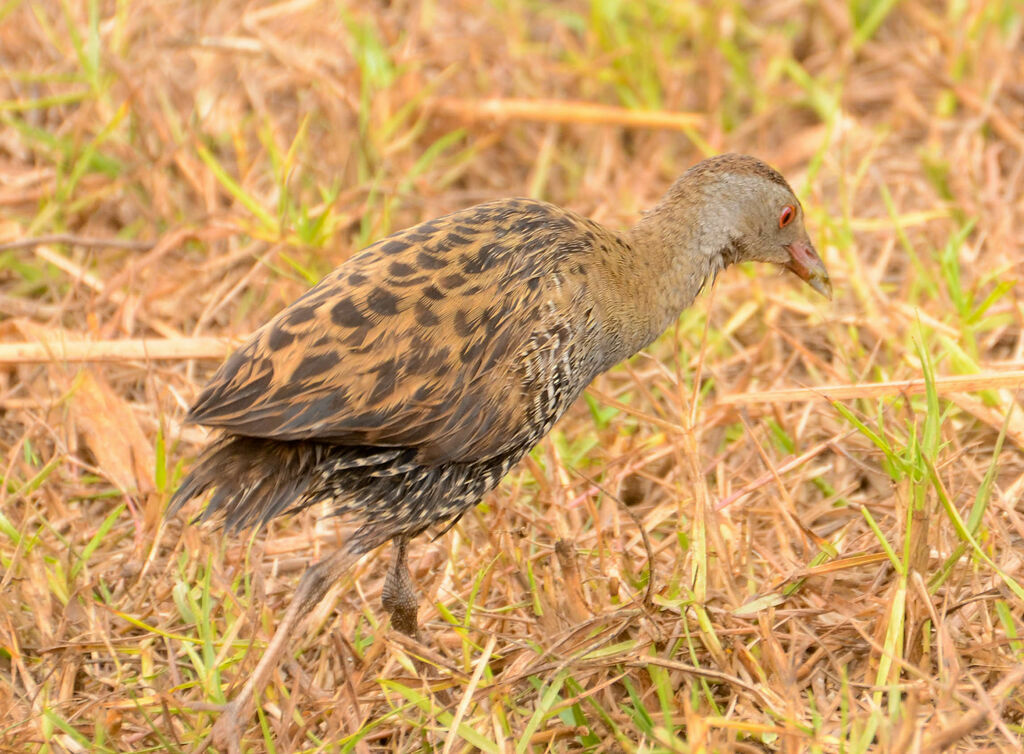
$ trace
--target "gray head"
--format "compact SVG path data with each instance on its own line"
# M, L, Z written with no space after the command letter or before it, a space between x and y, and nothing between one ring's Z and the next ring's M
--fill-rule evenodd
M748 260L772 263L791 271L824 296L831 298L831 286L826 268L814 248L804 227L802 206L785 179L775 170L756 158L744 155L725 154L705 160L691 168L671 187L655 212L676 207L700 207L695 224L693 211L687 212L691 231L698 236L690 240L705 253L718 257L712 267Z

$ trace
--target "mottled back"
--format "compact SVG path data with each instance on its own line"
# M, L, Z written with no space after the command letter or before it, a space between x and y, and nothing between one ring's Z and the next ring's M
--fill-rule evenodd
M617 244L619 238L590 221L549 204L525 199L507 199L474 207L398 232L354 256L259 330L224 364L198 398L188 417L192 422L224 429L236 435L277 440L312 440L336 444L415 448L422 463L469 462L490 458L535 441L595 375L598 367L563 370L558 365L599 326L581 271L596 244ZM552 390L555 380L579 382Z

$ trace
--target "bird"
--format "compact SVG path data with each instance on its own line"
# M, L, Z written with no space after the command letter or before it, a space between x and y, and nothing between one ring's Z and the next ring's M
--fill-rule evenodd
M803 207L781 173L753 156L725 153L692 165L632 227L618 231L548 202L512 197L480 204L394 233L352 256L259 329L220 366L191 407L186 420L217 431L169 502L169 516L193 499L211 495L200 517L220 520L229 532L263 525L277 515L319 505L358 524L339 552L306 570L286 617L292 623L321 599L349 559L392 541L392 558L384 579L381 600L395 630L417 636L417 600L407 564L407 542L428 529L444 531L487 494L548 432L594 378L653 342L728 265L745 261L769 262L795 274L817 292L831 299L830 277L805 228Z

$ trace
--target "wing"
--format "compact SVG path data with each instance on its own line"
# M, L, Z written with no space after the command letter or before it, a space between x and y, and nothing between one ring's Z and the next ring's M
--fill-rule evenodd
M419 448L423 461L470 461L491 457L521 441L536 423L538 406L549 406L537 365L551 365L565 381L566 351L593 327L582 275L564 276L566 261L590 251L601 227L550 205L529 200L502 200L458 212L392 235L351 258L259 330L225 362L201 394L188 417L192 421L249 437ZM594 376L589 373L571 398Z

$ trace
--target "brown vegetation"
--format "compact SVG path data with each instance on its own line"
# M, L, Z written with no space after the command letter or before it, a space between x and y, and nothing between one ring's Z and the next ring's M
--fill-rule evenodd
M246 335L348 255L390 231L490 198L519 194L546 198L616 227L630 224L682 170L711 151L748 151L776 165L797 189L836 290L832 304L761 267L732 269L648 352L605 376L496 492L438 541L416 540L409 556L431 645L418 647L383 626L379 595L386 552L370 553L311 618L265 694L242 747L255 751L634 751L1019 751L1024 737L1024 416L1019 395L1024 364L1024 58L1016 2L752 2L727 6L689 2L361 2L194 3L141 0L118 3L14 2L0 8L0 750L19 751L186 750L205 740L218 708L251 671L305 565L341 542L345 523L310 513L278 520L249 539L161 517L169 495L205 434L180 419L230 341Z

